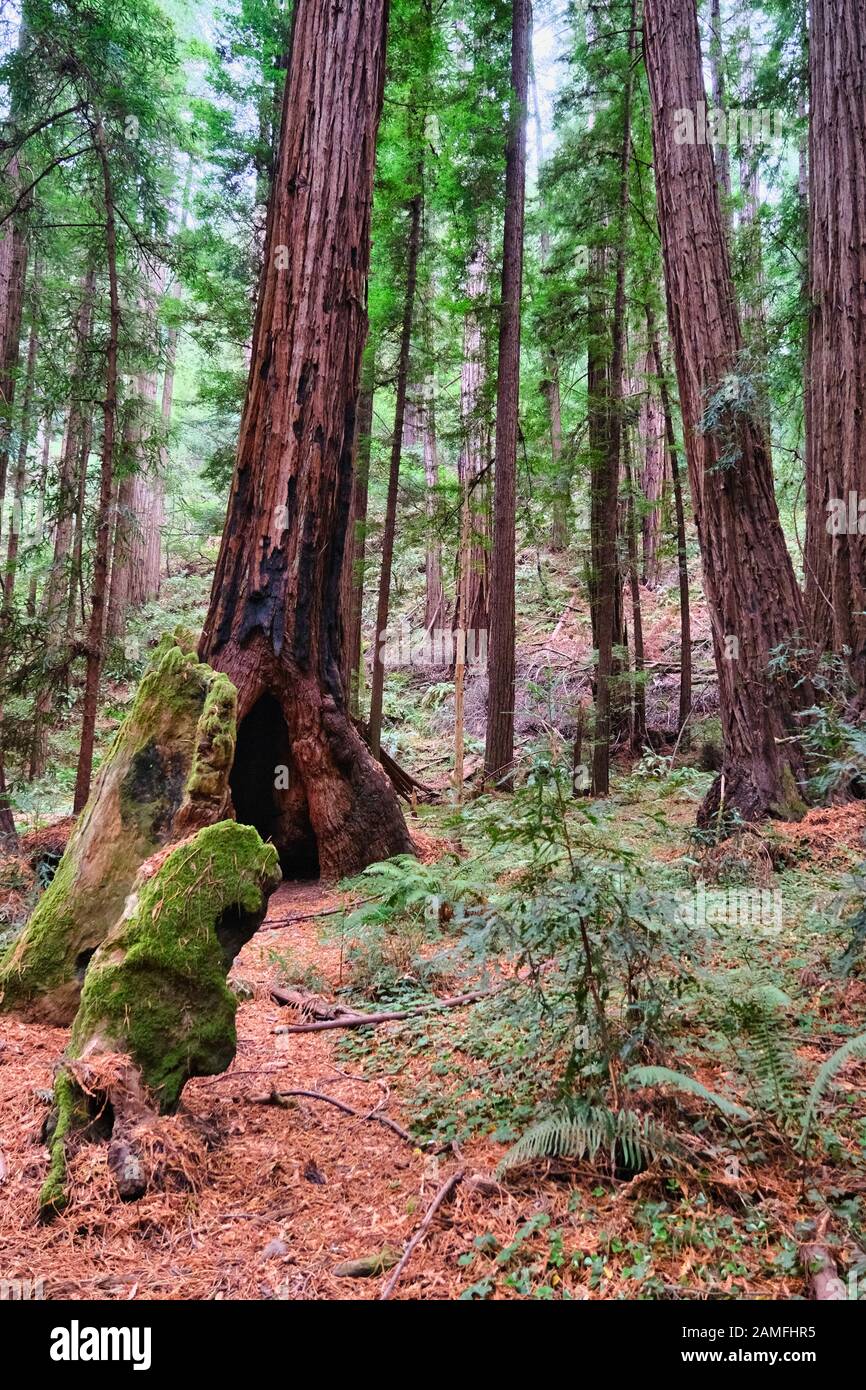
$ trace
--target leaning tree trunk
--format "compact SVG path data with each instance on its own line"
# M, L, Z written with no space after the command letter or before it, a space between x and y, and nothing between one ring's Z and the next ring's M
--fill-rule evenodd
M238 755L231 783L236 814L276 844L285 874L340 876L412 847L395 793L351 722L342 675L341 575L352 499L352 458L360 366L366 328L365 306L375 139L383 95L386 0L367 0L341 7L298 0L247 391L228 513L200 650L203 658L230 676L238 691Z
M516 473L519 397L526 150L526 126L531 15L530 0L513 0L511 51L511 109L506 154L505 205L499 339L494 486L494 529L490 600L490 643L488 657L488 694L484 776L503 788L511 787L513 776L515 680L515 559Z
M657 191L670 323L675 352L686 449L719 682L721 716L725 747L722 773L701 808L700 819L705 824L723 808L752 821L770 813L789 814L802 807L801 791L805 777L800 714L814 701L808 666L800 656L805 626L804 609L778 517L768 443L762 421L750 412L739 391L742 341L711 151L706 144L677 143L680 127L674 113L696 110L704 95L696 0L645 0L645 46L652 110Z
M812 631L821 649L846 650L860 708L866 707L866 494L866 268L866 10L860 0L814 0L810 7L809 208L810 320L807 377L806 493L807 497L806 592Z

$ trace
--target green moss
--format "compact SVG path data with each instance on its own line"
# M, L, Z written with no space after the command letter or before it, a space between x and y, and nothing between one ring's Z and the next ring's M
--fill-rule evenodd
M275 849L263 843L254 828L226 821L207 827L171 853L154 877L143 885L95 959L86 978L70 1044L70 1055L77 1056L93 1036L130 1055L163 1110L172 1110L188 1077L222 1072L234 1056L236 1000L225 979L233 949L252 934L264 914L269 894L281 878Z
M68 1202L66 1187L67 1170L66 1141L74 1123L77 1105L75 1089L66 1069L59 1071L55 1081L54 1094L56 1125L49 1145L50 1157L50 1167L39 1194L39 1207L42 1218L47 1219L61 1211Z
M24 1002L35 1015L59 1022L72 1021L77 1003L79 986L90 955L117 921L140 865L166 842L224 814L235 744L236 691L226 676L198 661L191 635L182 631L163 637L140 684L131 709L100 768L90 800L74 830L54 880L37 905L25 929L0 964L0 1004L10 1008Z

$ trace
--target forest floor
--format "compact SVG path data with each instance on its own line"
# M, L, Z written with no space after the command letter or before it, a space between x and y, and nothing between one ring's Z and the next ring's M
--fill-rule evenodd
M685 1167L659 1160L623 1179L604 1164L547 1159L495 1181L497 1162L556 1089L556 1059L531 1051L519 1023L497 1011L495 999L373 1028L289 1034L280 1030L299 1016L270 997L272 987L289 984L366 1009L396 1008L465 990L467 977L441 963L442 932L380 934L341 910L360 894L311 883L283 885L271 900L267 921L234 963L239 996L237 1057L226 1075L189 1082L179 1114L163 1122L187 1159L166 1186L133 1203L120 1202L107 1171L105 1145L83 1145L72 1158L72 1203L49 1226L36 1223L36 1199L48 1162L40 1132L67 1031L4 1018L0 1059L0 1266L3 1277L44 1278L45 1296L55 1299L376 1299L443 1183L457 1171L466 1175L445 1200L398 1281L394 1298L803 1298L807 1289L798 1249L805 1238L825 1240L843 1276L864 1264L861 1203L866 1192L866 1062L850 1062L835 1082L832 1138L808 1161L798 1160L779 1126L765 1133L754 1123L737 1170L699 1098L662 1101L701 1158ZM750 844L738 847L756 881L781 883L786 909L783 935L748 941L735 929L720 935L712 964L734 991L765 968L790 995L791 1059L808 1085L821 1061L865 1023L866 985L857 973L833 974L840 939L823 908L862 859L866 808L860 803L811 813L806 822L774 830L775 868ZM608 815L646 872L670 873L686 855L695 791L622 776ZM731 1090L732 1063L700 1045L708 1026L693 1017L668 1036L673 1061L715 1090ZM422 861L435 877L439 859L453 850L453 823L441 808L426 808L412 821ZM356 1109L357 1118L317 1099L272 1100L281 1089L322 1092ZM386 1268L367 1278L340 1275L342 1263L374 1257ZM394 1121L413 1135L402 1138L370 1115ZM66 824L38 834L62 839Z

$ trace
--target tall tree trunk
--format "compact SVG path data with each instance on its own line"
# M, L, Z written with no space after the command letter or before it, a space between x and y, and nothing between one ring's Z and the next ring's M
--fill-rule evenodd
M481 308L488 286L486 252L482 245L474 251L467 273L466 295L471 305L464 319L463 348L461 371L460 409L462 443L458 457L458 477L462 495L469 508L466 564L458 557L457 592L454 615L455 631L459 625L458 610L463 602L463 628L470 636L477 659L487 638L489 615L489 516L487 479L490 465L490 439L486 410L486 374L487 362Z
M361 0L350 6L323 5L314 0L297 0L250 370L228 513L199 653L230 678L238 691L238 746L230 785L238 820L252 824L276 844L285 873L339 876L412 848L396 795L351 722L342 677L341 573L351 508L356 406L366 323L365 303L376 130L383 96L386 0Z
M724 56L720 0L711 0L710 21L710 57L713 106L717 111L725 113L726 102L725 89ZM730 153L727 140L723 139L715 147L714 157L721 195L729 201L732 193L730 162ZM726 227L730 228L730 213L726 203L722 209Z
M620 480L623 425L623 378L626 324L626 259L628 236L628 198L631 137L633 70L637 41L636 0L632 0L628 41L628 66L624 97L622 142L620 155L615 287L610 374L610 407L605 450L594 480L596 509L597 559L595 578L597 586L595 737L593 752L593 792L598 797L609 792L609 774L614 671L614 647L617 641L617 600L621 601L621 580L617 550L618 524L617 500Z
M102 123L98 118L94 128L94 138L100 165L106 221L106 259L109 288L109 334L107 347L100 484L96 521L90 620L86 640L86 663L80 746L73 805L76 815L83 810L89 795L92 772L99 689L103 659L105 610L109 560L111 503L114 480L114 453L117 405L120 310L117 267L116 219L112 178Z
M512 0L511 73L511 106L505 168L505 203L499 336L494 487L494 516L490 603L490 636L488 658L488 697L485 760L485 776L503 788L512 786L514 753L516 476L518 426L526 152L526 126L531 18L530 0Z
M35 380L35 367L39 344L37 318L39 289L38 272L35 268L31 294L33 307L25 370L24 392L19 427L19 443L13 485L13 506L8 533L3 605L4 617L7 621L11 619L14 606L14 592L17 573L27 487L27 466Z
M115 512L116 516L112 556L110 594L107 612L106 636L121 638L126 630L128 609L140 607L158 594L162 518L161 511L161 489L152 473L153 463L148 447L154 421L157 386L156 370L151 370L137 374L134 400L128 402L124 438L127 466L134 465L134 471L126 473L119 483Z
M676 111L696 110L704 95L696 0L645 0L645 48L652 109L656 178L671 332L675 350L686 448L718 674L724 746L722 775L712 787L698 816L705 825L723 809L749 820L802 807L801 792L805 777L800 714L814 699L808 668L803 669L797 654L804 633L805 613L777 513L768 443L761 420L724 394L739 369L742 341L711 151L706 144L677 143ZM705 417L709 398L714 406L712 422ZM778 674L770 674L775 653Z
M36 497L34 523L34 542L38 547L44 538L44 525L45 503L53 426L53 415L50 410L42 422L41 433L42 442L39 467L35 477L35 493ZM26 610L29 618L36 617L38 589L38 570L35 564L30 577Z
M680 625L680 690L678 724L678 737L681 748L689 747L689 734L685 726L691 713L692 697L692 665L690 607L685 511L673 413L652 304L646 303L646 315L648 335L651 345L663 415L666 446L674 496L678 566Z
M346 615L346 632L344 648L344 682L353 716L361 716L364 669L362 657L362 630L369 479L375 386L375 350L369 342L363 357L354 449L354 472L350 528L347 535L346 556L344 561L343 610Z
M559 363L554 349L546 342L544 348L545 378L542 387L548 409L551 449L551 460L554 485L552 504L553 511L550 534L550 549L555 553L567 548L569 537L568 522L571 480L568 471L563 468L561 409L559 382ZM530 51L530 74L533 102L537 176L540 176L544 160L542 124L534 65ZM550 237L547 225L545 211L542 206L542 223L540 241L542 270L548 264L550 253Z
M807 506L806 575L808 610L818 648L850 652L849 665L860 708L866 707L866 465L866 268L866 10L859 0L813 0L810 7L809 246L811 316L808 347L806 484Z
M438 489L440 484L438 451L436 430L435 385L432 377L425 383L422 411L422 444L426 491L425 496L425 508L427 523L425 554L425 631L429 634L443 630L445 622L445 601L442 573L442 543L436 532L436 513Z
M414 311L417 282L417 271L421 237L422 197L420 190L421 168L418 172L419 190L412 199L409 206L406 283L396 385L396 400L385 517L383 530L380 574L374 642L369 723L369 739L372 752L377 759L380 754L385 669L384 662L385 635L387 631L396 526L397 503Z
M643 464L640 475L640 489L647 507L641 522L641 573L643 583L650 589L655 589L659 580L659 567L658 552L662 528L662 517L665 488L665 435L664 418L655 381L655 366L650 345L643 360L643 391L640 410L639 439L643 456Z
M6 495L14 400L20 353L20 341L28 257L27 226L30 200L0 227L0 526ZM8 176L13 189L17 186L19 178L18 158L14 156L9 165Z
M632 748L639 752L647 742L645 676L645 659L638 564L637 528L634 481L631 460L629 428L625 422L623 434L623 454L627 501L626 531L628 555L628 570L632 612L632 627L634 658L634 684L632 728Z
M85 274L76 322L68 416L60 455L58 475L58 501L53 546L53 556L42 599L42 612L49 624L49 633L53 630L61 606L68 592L69 580L68 568L76 507L77 487L76 473L83 437L89 418L89 406L84 403L82 396L87 370L87 358L92 319L96 277L94 268L90 267Z

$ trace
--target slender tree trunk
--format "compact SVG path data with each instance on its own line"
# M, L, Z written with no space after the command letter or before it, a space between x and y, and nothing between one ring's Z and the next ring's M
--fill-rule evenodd
M438 451L436 429L435 386L432 376L425 385L424 392L422 422L423 433L422 444L426 491L425 508L428 526L425 553L425 631L430 634L445 628L445 600L442 573L442 547L440 538L436 533L436 513L438 490L440 484Z
M5 619L11 619L14 606L14 595L27 490L27 465L35 381L35 367L39 344L38 337L37 314L39 290L38 277L35 271L32 290L33 312L29 336L25 372L24 393L19 428L19 444L13 484L13 506L8 535L3 604Z
M545 379L542 386L548 409L551 446L551 460L554 485L550 543L551 552L560 552L567 547L569 539L568 523L571 479L568 471L563 468L561 413L558 358L549 344L544 343ZM534 66L530 50L530 74L533 102L537 175L540 175L544 160L542 124ZM543 207L540 240L542 270L547 265L550 255L550 238Z
M649 302L646 306L646 318L664 420L665 439L674 495L678 568L680 624L680 695L677 733L681 748L689 748L689 732L685 725L691 713L692 697L692 661L689 584L686 539L685 511L672 407L653 310Z
M0 356L0 527L5 503L15 390L20 354L20 341L28 257L27 227L29 211L29 200L0 230ZM15 190L19 180L18 157L12 157L7 173L11 186Z
M799 716L814 700L808 665L799 658L806 617L777 513L768 443L762 420L726 398L723 387L737 377L742 341L711 151L706 144L679 143L675 111L696 110L704 95L696 0L646 0L644 33L652 111L656 178L671 332L675 350L686 448L718 674L724 749L722 774L702 806L699 819L706 825L724 809L752 821L773 812L787 815L801 808L806 769L799 739L804 726ZM712 424L705 421L708 399L715 403Z
M712 96L714 108L724 114L726 109L724 57L720 0L711 0L710 23L710 58L712 82ZM730 201L732 193L730 161L730 151L726 140L722 140L715 147L714 156L721 196ZM730 219L729 204L723 204L723 211L726 227L730 231Z
M498 362L494 494L494 516L490 606L490 637L488 659L488 698L485 761L485 776L501 787L511 788L513 777L515 678L515 598L516 476L518 426L526 152L526 126L531 18L530 0L512 0L511 107L506 154L505 206Z
M348 533L344 571L344 611L347 615L344 680L352 713L357 718L361 716L364 673L362 654L362 637L368 498L375 384L375 351L369 342L363 358L354 453L354 470L351 521Z
M397 502L404 424L421 233L422 199L419 168L419 190L410 202L407 256L407 274L397 374L395 413L383 534L379 588L375 628L369 726L370 747L375 757L380 755L384 685L384 649L388 620L396 525Z
M455 631L458 625L458 610L463 600L464 630L471 635L476 655L480 654L482 642L486 642L489 618L489 517L487 477L490 465L490 440L486 409L486 371L487 359L480 307L487 294L487 265L485 248L477 247L468 268L466 292L472 306L465 316L464 323L460 403L462 442L458 460L458 477L462 496L469 501L468 553L465 565L458 559L457 592L454 615Z
M628 44L628 68L624 97L622 142L620 159L615 288L610 375L610 409L605 452L595 480L597 491L597 652L593 789L596 797L609 793L612 687L615 678L614 649L617 638L617 597L622 592L617 551L618 523L617 499L620 479L623 424L622 398L626 323L626 259L628 236L628 193L631 152L631 115L634 59L637 41L636 0L632 0Z
M247 392L226 524L200 648L201 658L228 675L238 691L238 743L230 784L237 817L274 841L286 874L341 876L413 847L389 780L365 747L348 713L343 678L341 578L352 497L352 462L359 377L366 327L365 307L375 143L384 79L386 0L366 0L344 7L297 0Z
M866 317L866 11L860 0L813 0L810 7L809 248L811 313L808 345L806 485L807 509L806 568L807 605L813 634L821 650L846 651L860 709L866 708Z
M69 560L72 538L77 490L76 471L83 437L90 415L90 408L82 399L86 374L95 289L95 269L91 266L84 277L81 298L77 315L70 390L71 396L65 432L61 447L58 477L58 507L54 531L53 556L42 599L42 612L49 624L49 632L54 630L58 614L69 588Z
M114 480L114 452L117 404L120 309L118 285L116 222L112 179L102 123L98 119L94 129L94 139L100 164L106 221L106 259L109 288L109 335L107 348L99 499L97 508L90 620L86 640L86 664L80 747L73 806L76 815L83 810L89 795L92 772L99 689L103 657L106 594L109 562L111 498Z
M643 456L643 465L640 477L640 489L648 508L641 520L641 573L644 586L654 590L659 582L659 564L658 553L661 536L665 491L665 434L664 419L654 379L655 369L651 345L643 360L643 390L640 413L639 438Z
M646 715L645 672L645 659L638 564L637 525L629 430L625 423L623 434L623 454L627 499L626 533L627 537L629 582L632 611L632 628L634 659L634 685L632 731L632 748L639 752L645 745L647 740Z
M34 540L36 545L40 545L44 537L44 526L45 504L53 423L53 416L50 411L43 421L41 433L42 443L39 469L36 475L36 501L34 521ZM38 580L37 569L34 565L30 578L26 610L29 618L34 618L37 612Z

